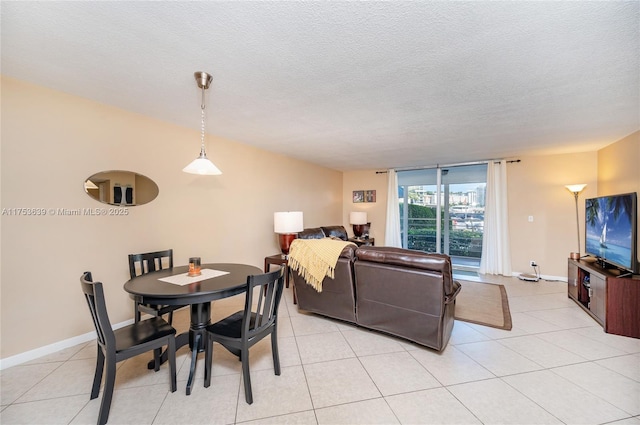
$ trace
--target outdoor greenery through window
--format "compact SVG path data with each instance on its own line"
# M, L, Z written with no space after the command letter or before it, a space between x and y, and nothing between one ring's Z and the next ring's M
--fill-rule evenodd
M401 231L404 247L430 252L438 252L450 255L455 268L472 270L478 267L481 255L484 226L484 215L486 184L486 164L472 165L398 172Z

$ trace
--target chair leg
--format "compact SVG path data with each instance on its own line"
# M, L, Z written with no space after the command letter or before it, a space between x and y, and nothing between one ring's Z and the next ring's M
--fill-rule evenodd
M138 302L134 302L134 322L138 323L141 319L141 313L138 307L139 307L139 303Z
M171 392L175 392L177 388L176 367L176 341L174 336L169 336L168 341L168 346L167 350L168 350L169 367L171 378Z
M277 329L275 326L271 334L271 341L273 361L274 365L274 369L275 375L280 375L281 373L279 358L279 354L277 340Z
M111 403L114 389L116 372L116 363L115 354L111 355L107 353L106 362L106 371L105 382L98 420L98 425L102 425L106 424L109 416Z
M170 313L169 311L168 318L168 323L171 324L172 324L173 318L173 311L171 311Z
M198 347L200 346L200 342L201 334L196 334L194 338L192 351L191 358L191 363L190 368L189 377L187 381L186 391L186 395L190 395L191 393L193 382L193 378L195 377L195 373L197 362Z
M92 388L91 392L90 399L94 399L98 397L104 368L105 359L104 354L100 346L97 344L97 355L96 366Z
M161 358L162 353L162 349L161 348L157 348L155 349L154 350L154 371L156 372L160 370Z
M213 353L213 340L206 333L205 342L205 359L204 382L204 387L208 388L211 383L211 373Z
M249 351L247 346L241 352L242 369L244 382L246 403L251 404L253 403L250 373L249 366Z

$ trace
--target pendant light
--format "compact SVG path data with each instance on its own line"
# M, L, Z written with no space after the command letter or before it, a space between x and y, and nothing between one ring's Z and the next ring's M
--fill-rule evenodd
M212 76L204 72L195 72L194 74L198 87L202 89L201 112L201 149L199 157L197 158L184 168L183 171L187 173L203 175L219 175L223 173L207 158L205 150L205 92L209 87L212 80Z

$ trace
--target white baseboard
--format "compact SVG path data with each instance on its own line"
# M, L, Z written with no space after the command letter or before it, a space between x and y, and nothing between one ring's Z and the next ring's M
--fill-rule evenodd
M62 350L80 344L96 339L96 332L94 331L88 333L67 339L35 349L19 354L2 359L0 359L0 370L8 368L31 361L36 359ZM133 323L133 319L128 320L112 326L115 330L125 326Z

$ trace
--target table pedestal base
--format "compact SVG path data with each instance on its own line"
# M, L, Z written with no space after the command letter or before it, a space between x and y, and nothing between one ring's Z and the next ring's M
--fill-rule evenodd
M211 322L211 302L198 304L191 304L191 323L189 331L176 336L176 350L188 344L192 352L190 370L186 388L186 395L190 395L192 389L195 373L198 353L205 351L206 328ZM167 354L166 350L162 354L160 360L161 364L167 361ZM154 369L155 365L154 359L147 364L147 369Z

